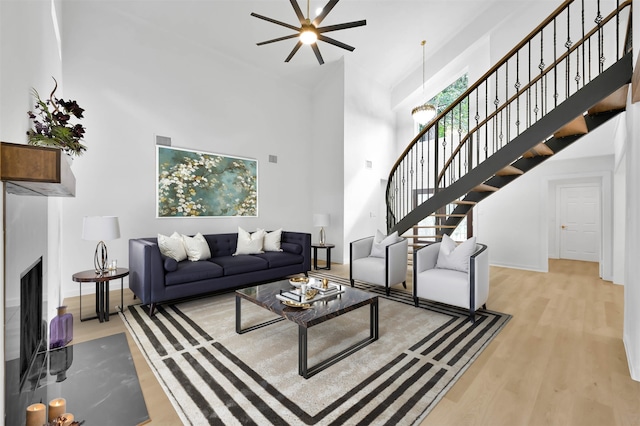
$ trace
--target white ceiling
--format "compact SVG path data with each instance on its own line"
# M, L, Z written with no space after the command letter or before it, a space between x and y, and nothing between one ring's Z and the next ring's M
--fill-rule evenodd
M250 16L251 11L295 26L298 22L290 2L286 0L137 0L133 1L111 1L110 6L138 24L159 27L188 42L201 44L203 48L213 50L228 56L230 60L237 60L307 87L322 76L322 68L344 56L347 64L364 70L375 80L387 87L392 88L422 65L422 53L421 40L426 39L427 58L453 38L464 35L468 26L490 29L511 14L519 10L530 1L516 0L340 0L321 25L330 25L366 19L366 26L331 32L326 35L355 47L353 53L323 42L318 44L326 64L319 65L310 47L304 45L288 64L284 61L298 40L293 39L260 46L255 43L291 34L293 30ZM313 15L315 9L324 6L327 0L311 0L310 7ZM306 1L298 0L302 11L306 14Z

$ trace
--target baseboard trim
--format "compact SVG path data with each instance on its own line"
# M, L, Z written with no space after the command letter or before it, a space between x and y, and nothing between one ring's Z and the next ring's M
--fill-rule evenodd
M632 356L631 352L627 343L629 339L626 333L624 333L623 336L623 342L628 363L629 372L632 379L632 380L640 382L640 375L639 373L632 362L633 357Z

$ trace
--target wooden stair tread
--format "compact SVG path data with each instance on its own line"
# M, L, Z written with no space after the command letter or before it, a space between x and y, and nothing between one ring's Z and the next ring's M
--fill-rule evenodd
M570 136L583 135L589 132L588 130L584 116L580 115L566 124L554 133L554 138L561 138Z
M511 165L508 165L496 173L496 176L506 176L519 175L523 175L524 173L523 171Z
M460 200L456 200L454 201L453 201L449 204L466 205L475 205L478 203L474 201Z
M623 86L589 109L588 112L589 115L595 114L626 109L626 105L629 87L629 84Z
M453 217L462 217L462 218L466 217L466 214L443 214L435 213L437 214L432 214L428 216L431 217L444 218Z
M485 184L480 184L472 189L472 191L479 192L495 192L499 189L498 188ZM467 216L465 215L460 215L463 216Z
M539 143L539 144L535 146L535 147L528 151L522 156L525 158L532 158L538 156L550 156L554 154L553 150L543 143Z

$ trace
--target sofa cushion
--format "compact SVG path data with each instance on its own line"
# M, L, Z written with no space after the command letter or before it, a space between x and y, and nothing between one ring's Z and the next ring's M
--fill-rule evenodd
M170 236L166 236L159 233L157 237L158 245L159 249L162 255L172 258L179 262L186 259L187 257L186 251L183 244L182 237L176 231Z
M302 246L300 244L292 243L288 243L282 242L281 245L282 250L285 252L296 254L301 254L303 250Z
M440 245L437 262L435 267L439 269L448 269L463 272L467 272L469 268L469 257L475 252L476 246L476 237L471 238L457 246L455 242L449 236L445 234Z
M385 282L386 261L384 258L368 256L368 257L361 258L353 261L351 267L355 275L359 277L359 280L366 282L384 286Z
M174 259L169 257L165 257L164 260L163 264L165 271L170 272L176 271L178 267L178 262Z
M429 269L418 274L416 278L420 284L416 290L416 296L439 302L467 308L469 307L469 281L466 273L454 270L446 269Z
M211 256L210 250L207 242L201 233L197 233L194 237L190 237L182 234L182 238L187 257L191 261L205 260L210 258Z
M257 255L244 255L240 256L227 256L211 258L209 261L223 267L223 274L226 276L268 269L268 264L267 260L262 258Z
M384 258L386 253L386 247L397 242L399 238L397 230L388 236L377 230L371 249L370 256L375 257L379 257Z
M305 260L302 255L284 252L275 252L271 251L255 256L265 259L268 263L268 268L274 268L284 266L299 264Z
M217 264L207 261L198 261L194 262L190 261L178 262L177 270L173 272L167 272L165 275L165 284L168 286L208 279L223 276L223 268Z
M238 231L237 246L234 256L252 254L256 254L263 253L263 246L265 231L260 229L255 232L251 234L247 231L240 227L238 227Z
M271 232L267 232L259 228L258 227L258 231L266 232L264 236L263 246L263 250L266 252L274 251L278 252L282 251L281 244L282 228Z

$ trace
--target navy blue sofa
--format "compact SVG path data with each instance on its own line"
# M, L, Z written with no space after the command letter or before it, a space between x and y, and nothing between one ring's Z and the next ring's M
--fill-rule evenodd
M165 258L160 252L156 238L129 239L129 287L142 303L150 306L148 315L152 316L158 304L178 299L213 293L276 280L291 275L301 273L307 274L311 267L311 235L307 233L291 232L283 231L281 239L282 252L266 252L262 254L232 256L237 247L237 233L215 234L204 235L209 246L212 257L207 260L194 261L185 260L177 263L172 259Z

